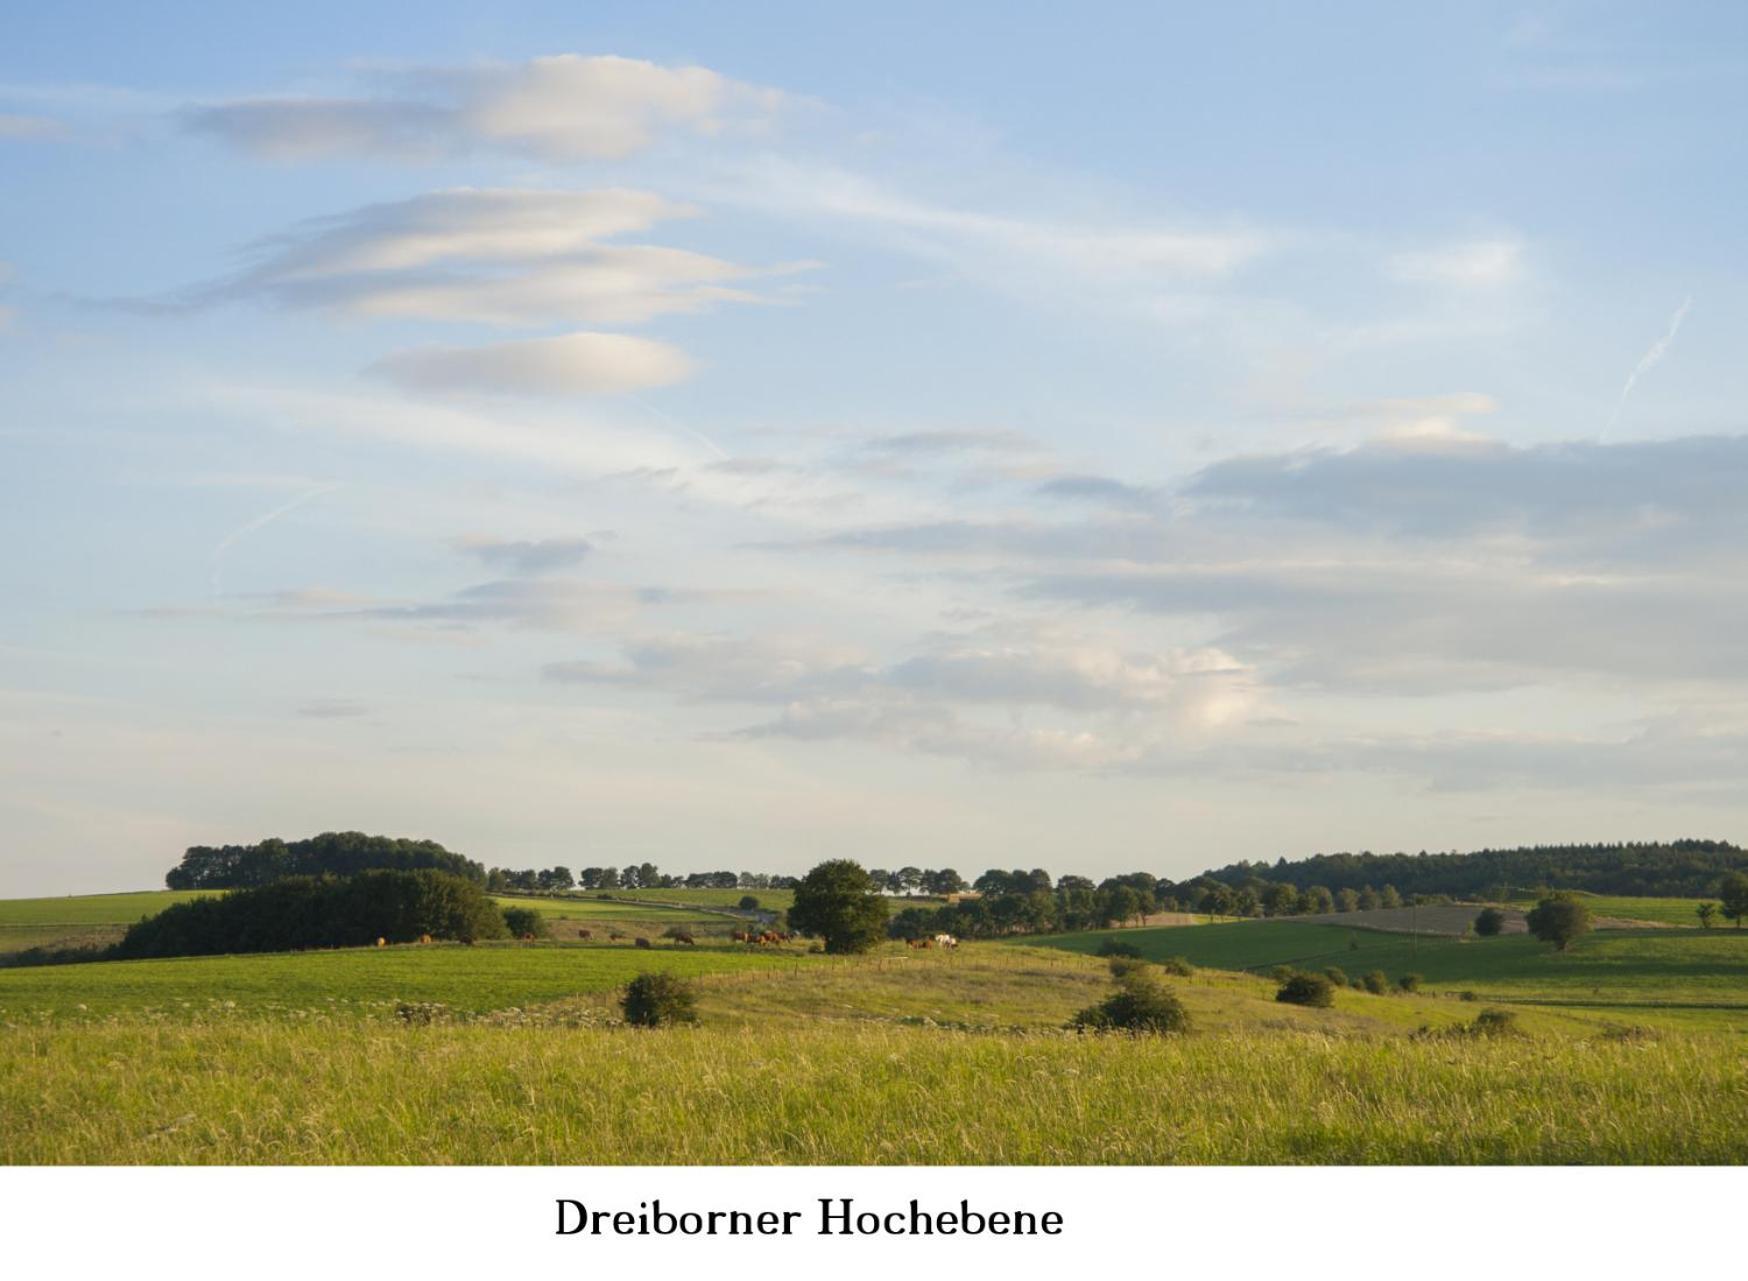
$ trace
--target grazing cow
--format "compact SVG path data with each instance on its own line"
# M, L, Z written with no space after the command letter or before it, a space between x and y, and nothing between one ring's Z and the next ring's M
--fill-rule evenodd
M530 932L525 932L520 935L520 940L526 942L530 942L534 941L536 936Z
M934 943L942 948L953 949L957 948L958 942L955 937L949 934L943 933L934 936Z
M767 931L760 935L759 942L763 945L780 945L784 940L783 935L774 931Z
M432 936L427 933L420 935L419 943L423 945L431 944L433 940Z
M387 944L386 939L382 937L378 937L376 941L376 946L380 948L385 947Z
M676 945L696 946L694 937L686 933L678 933L673 936L673 940Z
M734 942L748 942L752 941L752 935L744 931L734 931L731 937Z
M577 937L582 940L592 939L592 932L587 929L579 929Z
M914 949L930 949L933 945L933 941L925 937L913 938L907 940L907 945Z
M642 949L647 949L653 947L648 938L639 936L635 940L635 947Z

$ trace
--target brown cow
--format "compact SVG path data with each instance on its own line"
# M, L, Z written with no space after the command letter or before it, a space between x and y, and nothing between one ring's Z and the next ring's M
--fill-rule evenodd
M625 936L621 933L617 931L609 931L608 937L610 941L621 941Z
M673 936L673 940L676 945L696 946L694 937L686 933L678 933Z
M907 944L910 948L917 949L930 949L934 945L931 939L925 937L923 938L912 938L907 940Z
M526 932L520 935L520 941L529 942L534 941L536 936L530 932Z
M592 939L592 932L587 929L579 929L577 937L582 940Z
M748 933L744 931L734 931L731 937L734 942L748 942L752 941L752 936Z
M378 937L376 941L376 946L380 948L385 947L387 944L386 939L382 937Z
M419 942L423 945L431 944L433 941L433 937L427 933L421 935Z
M639 936L635 940L635 947L642 949L647 949L653 946L648 938Z

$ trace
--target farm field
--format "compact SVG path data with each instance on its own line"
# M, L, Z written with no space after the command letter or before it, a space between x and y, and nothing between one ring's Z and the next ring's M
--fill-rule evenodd
M1595 916L1637 922L1650 922L1672 926L1700 928L1696 910L1702 899L1692 898L1625 896L1602 895L1578 892ZM1534 898L1526 897L1512 900L1519 907L1533 906ZM1729 928L1729 923L1720 920L1718 928Z
M1426 938L1281 920L1244 922L1192 930L1131 930L1056 936L1034 942L1089 953L1114 936L1155 960L1179 954L1197 964L1226 969L1265 970L1280 964L1313 970L1335 965L1352 977L1379 968L1393 979L1409 971L1423 975L1429 991L1473 991L1483 998L1584 1007L1638 1021L1642 1016L1677 1015L1685 1021L1748 1030L1748 935L1724 930L1626 930L1593 932L1562 953L1525 935L1473 940Z
M103 945L117 940L128 925L180 901L203 896L204 891L164 891L0 900L0 953L41 946Z
M749 895L758 899L762 910L773 911L787 910L793 903L793 891L785 889L646 889L605 891L614 895L653 902L671 902L677 905L693 905L723 908L735 908L742 897ZM592 897L597 891L579 891L579 896Z

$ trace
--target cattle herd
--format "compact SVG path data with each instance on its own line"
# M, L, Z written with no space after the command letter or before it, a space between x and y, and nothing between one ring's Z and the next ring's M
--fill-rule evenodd
M930 937L926 936L911 938L906 940L908 946L913 949L929 949L937 947L945 949L957 949L958 941L953 935L943 933Z

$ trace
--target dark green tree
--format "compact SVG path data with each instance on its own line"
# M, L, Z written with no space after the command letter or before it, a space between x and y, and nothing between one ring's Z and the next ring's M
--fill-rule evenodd
M1719 913L1719 903L1708 900L1698 904L1696 908L1696 914L1703 928L1711 929Z
M809 871L794 890L794 902L788 912L788 922L794 930L823 939L828 953L850 953L866 951L882 938L889 909L866 871L853 860L837 859L824 862Z
M1477 914L1473 922L1473 930L1478 937L1495 937L1501 933L1506 919L1503 912L1493 907L1487 907Z
M1544 896L1525 917L1530 933L1543 942L1553 943L1559 951L1565 951L1573 941L1591 928L1589 909L1585 903L1572 894L1563 892ZM1748 912L1748 878L1745 878L1745 893L1742 911Z
M1732 873L1724 877L1719 887L1719 895L1723 915L1733 920L1737 929L1741 928L1744 916L1748 916L1748 877L1740 873Z
M1334 986L1329 977L1322 974L1290 973L1280 984L1275 997L1277 1002L1320 1008L1328 1008L1334 1004Z

